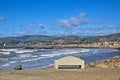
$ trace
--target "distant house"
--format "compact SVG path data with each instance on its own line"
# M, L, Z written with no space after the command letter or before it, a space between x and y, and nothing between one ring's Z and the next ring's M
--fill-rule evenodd
M63 58L62 58L54 61L54 67L57 69L84 69L85 67L84 59L83 61L82 59L72 56L68 56Z
M4 42L3 46L5 47L6 45Z

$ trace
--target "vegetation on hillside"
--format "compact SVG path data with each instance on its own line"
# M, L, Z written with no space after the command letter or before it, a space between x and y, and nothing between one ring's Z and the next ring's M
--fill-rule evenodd
M91 37L81 38L77 36L71 35L72 36L60 37L47 36L41 35L28 35L16 37L12 37L0 38L0 44L5 44L3 43L10 44L25 43L37 44L38 43L49 43L47 44L52 43L62 43L67 44L72 43L70 44L75 43L91 43L95 42L110 41L108 42L113 41L115 41L120 42L120 33L116 34L113 34L105 36L97 36Z

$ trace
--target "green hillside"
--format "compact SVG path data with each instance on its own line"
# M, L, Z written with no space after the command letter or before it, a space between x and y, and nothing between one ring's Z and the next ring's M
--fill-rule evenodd
M20 42L30 42L28 43L35 42L47 42L45 43L50 42L48 43L53 42L55 41L53 40L60 40L58 39L64 40L69 43L79 42L86 43L98 42L103 41L119 41L120 43L120 33L116 34L113 34L105 36L99 36L91 37L81 38L77 36L71 35L72 36L60 37L47 36L41 35L28 35L16 37L10 37L0 38L0 44L7 43L7 44L11 44L16 43L16 44Z

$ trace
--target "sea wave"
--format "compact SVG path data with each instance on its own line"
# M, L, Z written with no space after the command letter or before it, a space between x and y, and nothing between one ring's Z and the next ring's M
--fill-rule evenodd
M8 63L11 63L9 64L16 63L16 61L12 61Z
M8 55L12 53L11 52L5 51L4 52L0 52L0 54Z
M0 49L2 51L6 51L18 53L25 53L38 51L39 50L29 49L30 50L24 49Z
M13 52L19 49L0 49L2 51L9 51Z
M2 67L9 66L11 64L7 63L3 65L1 65Z
M25 53L38 51L39 50L16 50L15 53Z
M88 49L82 49L78 50L65 50L61 51L57 50L59 51L53 51L52 53L46 54L48 53L44 54L41 54L38 58L32 59L23 60L20 62L29 62L42 59L54 57L63 55L74 54L80 53L87 52L90 50ZM32 55L23 55L20 57L30 57Z
M18 56L21 58L32 58L39 57L37 55L27 54L23 54Z
M21 62L29 62L39 60L44 58L45 57L40 57L38 58L31 59L21 60Z
M4 58L0 58L0 61L5 60Z
M49 54L44 54L40 56L43 56L53 57L57 56L69 54L75 54L79 53L88 52L90 50L88 49L81 49L79 50L70 50L58 51L54 51L53 53Z
M56 59L58 59L65 56L74 56L79 57L86 60L86 62L89 62L97 60L111 57L117 55L119 55L120 51L115 49L105 49L99 48L101 49L96 48L98 49L92 49L94 48L90 49L76 48L65 48L63 49L43 49L45 50L38 49L38 51L33 49L34 50L22 49L3 49L1 50L0 48L0 52L6 52L10 52L11 54L9 55L6 53L6 55L4 55L0 53L0 68L3 69L8 70L13 69L14 66L20 64L24 67L24 69L32 68L49 66L50 63L50 67L52 65L54 64L51 64ZM17 54L17 51L24 51L19 54Z

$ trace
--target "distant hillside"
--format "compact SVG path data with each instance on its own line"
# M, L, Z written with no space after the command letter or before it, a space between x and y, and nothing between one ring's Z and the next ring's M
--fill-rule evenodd
M6 43L9 44L23 42L49 42L49 43L59 40L64 40L63 43L65 40L65 44L66 42L69 43L74 43L78 42L83 43L90 43L104 41L117 41L118 42L119 41L120 43L120 33L116 34L113 34L105 36L99 36L91 37L81 38L77 36L71 35L72 36L60 37L47 36L43 35L28 35L16 37L12 37L0 38L0 44Z
M16 38L22 41L27 41L34 40L38 40L42 41L50 39L55 39L56 37L51 36L39 35L27 35L19 37Z
M62 39L70 41L80 40L80 37L72 35L71 36L67 36L60 39Z
M14 37L8 37L4 38L0 38L0 44L7 43L7 44L10 43L16 43L20 42L20 40Z
M26 36L13 37L0 38L0 44L6 43L10 44L8 43L15 43L27 41L31 41L35 40L36 41L42 41L49 40L56 39L56 37L49 36L39 35L24 35Z
M120 41L120 33L116 33L118 34L113 34L104 36L100 36L90 37L84 38L81 40L87 40L89 42L94 42L107 41Z

